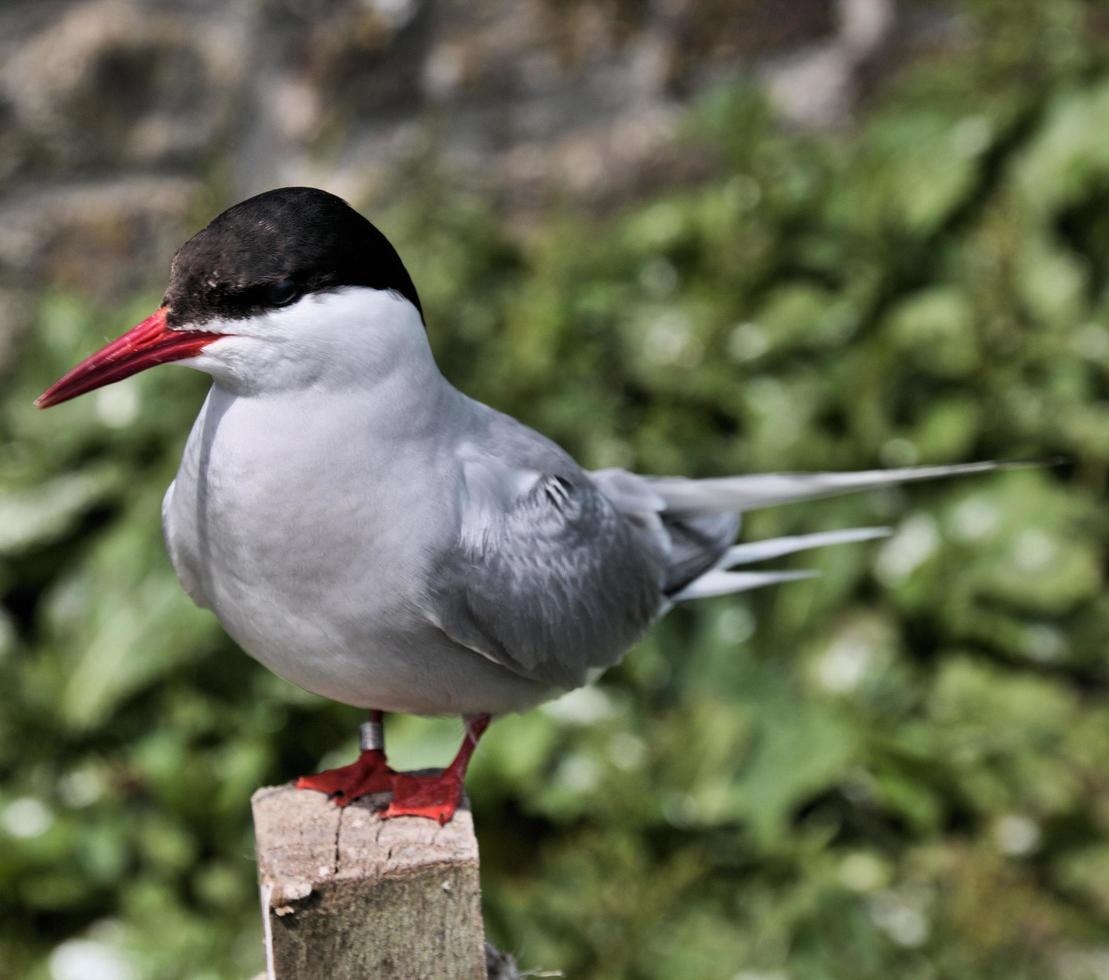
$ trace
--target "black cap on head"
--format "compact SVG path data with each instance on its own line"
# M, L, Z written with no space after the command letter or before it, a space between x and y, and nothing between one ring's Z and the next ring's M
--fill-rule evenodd
M383 234L339 197L314 188L294 187L272 190L243 201L220 214L179 249L172 262L169 287L163 300L169 325L199 325L216 318L237 319L289 304L303 294L345 286L363 286L397 291L423 313L416 290L398 254Z

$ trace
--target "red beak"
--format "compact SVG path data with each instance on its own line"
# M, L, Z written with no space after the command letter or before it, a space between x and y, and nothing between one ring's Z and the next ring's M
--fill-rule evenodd
M166 324L167 308L162 306L150 316L74 367L35 400L37 408L48 408L100 387L123 379L152 366L193 356L210 343L226 335L196 331L174 331Z

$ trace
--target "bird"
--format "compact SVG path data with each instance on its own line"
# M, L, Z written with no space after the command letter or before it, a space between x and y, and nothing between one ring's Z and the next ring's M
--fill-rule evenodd
M159 364L176 363L208 374L212 381L161 507L165 544L181 586L198 606L211 610L240 648L279 676L315 694L369 711L355 762L299 779L296 786L325 793L340 807L369 794L386 794L381 817L419 816L447 823L459 807L470 756L492 718L523 711L594 681L677 603L795 581L808 572L752 570L746 566L796 551L879 538L887 528L852 528L736 544L742 514L758 508L912 481L987 471L994 462L850 472L766 473L696 479L638 474L618 468L585 471L562 447L525 424L462 393L438 369L414 280L386 236L341 198L313 187L285 187L258 194L224 211L176 250L163 300L152 314L70 370L35 401L45 409ZM395 771L384 752L385 714L460 715L466 725L462 745L448 768L428 775Z

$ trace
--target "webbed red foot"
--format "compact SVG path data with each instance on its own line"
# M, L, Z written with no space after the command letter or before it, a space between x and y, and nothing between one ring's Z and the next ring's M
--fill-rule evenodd
M338 806L346 806L362 795L390 791L393 787L394 771L388 766L384 751L376 749L362 751L357 761L351 764L312 775L301 776L296 783L296 788L316 790L328 794Z
M394 773L392 777L393 799L381 816L386 819L402 816L417 816L435 820L442 826L451 820L462 799L464 778L472 755L478 741L488 726L490 719L488 715L468 717L463 742L455 758L447 768L440 773L432 775L418 775L407 773Z
M414 775L406 773L397 773L392 777L393 789L393 799L381 816L383 820L401 816L417 816L435 820L441 825L450 821L461 802L463 787L462 779L448 769L437 775Z
M328 794L336 805L345 807L359 797L375 793L391 792L392 800L380 816L385 819L401 816L417 816L435 820L442 825L451 820L462 799L464 778L473 752L490 719L488 715L472 716L466 718L466 733L461 747L448 768L439 773L428 775L396 772L388 765L384 751L383 720L382 711L372 711L370 721L362 726L362 750L358 760L353 764L298 778L296 788L314 790Z

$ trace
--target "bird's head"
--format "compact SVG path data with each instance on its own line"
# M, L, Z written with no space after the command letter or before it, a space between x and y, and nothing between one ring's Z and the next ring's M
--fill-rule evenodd
M320 385L369 384L375 373L387 372L415 346L426 346L420 301L403 263L384 235L340 198L318 189L297 187L268 191L226 210L182 246L172 260L169 286L157 311L73 368L35 400L40 409L55 405L158 364L176 361L205 372L230 389L244 393L266 393Z

